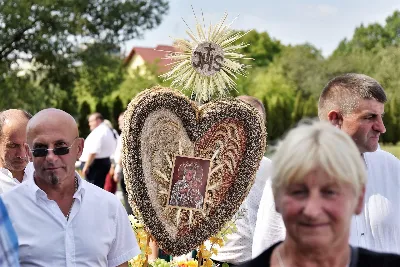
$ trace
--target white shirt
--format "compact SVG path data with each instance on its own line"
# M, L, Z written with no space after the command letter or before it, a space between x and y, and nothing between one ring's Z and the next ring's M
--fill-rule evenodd
M122 133L121 136L119 136L117 140L117 145L114 154L114 161L116 165L115 170L115 172L120 172L122 169L121 165L119 164L121 159L122 153Z
M117 142L112 130L106 124L102 123L94 129L85 139L83 152L79 160L85 162L88 160L89 154L96 154L95 158L98 159L104 158L108 158L114 153L116 146Z
M273 193L272 188L272 180L268 179L266 183L260 203L259 209L257 215L257 220L255 228L252 249L252 257L255 258L267 249L277 242L285 239L286 235L286 230L281 215L276 211Z
M12 174L8 169L4 168L0 168L0 194L2 194L10 190L17 185L21 184L19 183L18 179L14 178ZM22 182L26 181L31 175L34 171L33 163L29 162L25 168L23 177Z
M226 244L222 247L218 249L218 254L212 258L221 262L227 262L233 264L238 264L252 259L252 250L253 236L257 218L257 212L259 208L260 202L266 182L270 177L271 173L271 160L265 157L263 157L256 175L255 181L248 195L242 204L239 210L246 209L246 212L244 217L236 222L237 232L229 235Z
M367 168L367 180L366 193L364 201L364 211L359 215L352 218L350 229L350 244L356 246L363 247L372 250L400 254L400 210L399 206L400 200L400 160L388 152L378 149L377 151L369 153L363 153ZM284 239L286 235L286 231L280 214L275 211L274 199L270 182L267 182L260 205L254 237L253 244L253 258L257 256L273 244Z
M3 195L3 200L8 210L9 215L19 239L19 245L20 263L22 267L48 267L52 266L63 267L112 267L117 266L129 260L139 254L140 250L137 243L126 212L121 203L114 195L83 180L76 174L79 179L79 186L74 195L75 199L68 222L55 201L48 199L46 193L36 185L33 178Z
M364 203L364 208L361 214L353 217L350 234L350 244L376 251L400 254L400 160L388 152L379 149L371 153L364 153L364 158L367 166L368 178Z

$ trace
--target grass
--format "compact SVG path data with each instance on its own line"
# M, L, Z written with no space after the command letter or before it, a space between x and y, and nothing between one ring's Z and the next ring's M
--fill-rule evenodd
M396 144L398 145L385 145L381 144L381 149L386 151L389 152L394 155L398 158L400 159L400 143Z

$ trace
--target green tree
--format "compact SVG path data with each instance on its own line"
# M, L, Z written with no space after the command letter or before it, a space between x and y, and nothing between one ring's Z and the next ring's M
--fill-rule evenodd
M99 44L95 44L86 48L81 57L83 63L77 70L78 75L74 88L74 94L77 98L79 104L83 101L88 100L93 105L104 100L105 97L109 95L114 91L118 90L119 86L124 80L124 76L125 70L122 65L122 61L121 57L110 54L109 47Z
M117 48L121 42L142 36L145 31L153 28L160 24L161 19L168 9L168 3L164 0L128 0L105 1L95 0L73 1L37 0L32 1L24 0L16 1L6 0L0 2L0 68L2 72L0 79L0 98L7 98L13 101L18 101L18 95L31 91L33 85L36 89L37 84L21 80L21 71L28 69L33 73L40 73L40 79L34 81L39 83L40 93L48 96L54 89L67 91L66 97L70 97L75 80L79 74L76 70L82 63L82 51L91 44L109 45Z
M301 91L305 97L309 95L317 92L319 93L325 81L323 66L324 62L324 59L320 51L310 44L305 44L303 45L289 46L284 49L278 57L274 60L273 64L276 69L278 69L284 80L293 85L295 91Z
M110 110L109 106L101 101L98 101L96 105L95 112L99 112L104 118L105 119L110 120L111 115L109 114L111 113Z
M400 96L399 90L400 86L400 78L398 73L400 69L400 48L393 46L381 50L372 58L371 62L375 62L373 63L374 69L372 74L374 78L378 80L381 85L385 88L385 90L388 94L389 99L393 97Z
M125 107L122 102L120 98L118 97L117 97L113 100L112 113L112 122L116 129L118 129L118 118L121 113L125 110Z
M254 65L252 66L264 67L268 66L273 60L275 56L279 54L284 46L277 40L271 38L267 32L258 32L255 30L251 30L253 31L248 32L245 36L236 42L237 46L242 43L250 44L239 51L246 56L254 59L254 61L247 61L243 63Z
M80 135L81 137L85 138L89 135L90 131L88 123L88 116L92 113L91 110L90 106L85 100L81 105L80 107L78 120L78 124Z
M386 18L386 22L383 26L377 23L370 24L366 26L362 24L355 29L352 39L348 40L346 39L342 40L337 48L333 54L334 56L341 55L345 55L349 54L353 52L366 51L371 51L375 52L381 49L386 47L400 44L400 39L399 35L400 31L400 12L396 10L392 15Z

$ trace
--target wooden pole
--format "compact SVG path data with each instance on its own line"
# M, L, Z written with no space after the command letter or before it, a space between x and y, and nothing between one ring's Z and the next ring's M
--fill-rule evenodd
M203 261L202 256L201 249L198 254L198 267L201 267L202 265L202 259Z

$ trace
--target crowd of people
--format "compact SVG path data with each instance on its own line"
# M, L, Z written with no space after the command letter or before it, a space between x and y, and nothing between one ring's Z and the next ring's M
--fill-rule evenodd
M365 75L349 73L335 77L323 88L318 104L319 122L313 120L302 122L285 136L271 159L263 157L254 184L240 209L247 211L242 219L236 222L237 232L228 236L226 243L213 258L214 263L244 266L304 267L309 266L343 267L368 266L384 267L400 266L400 212L396 207L400 200L400 160L379 148L379 138L386 130L383 122L384 106L388 99L382 86L374 79ZM77 124L72 116L61 110L52 108L42 110L33 116L24 110L12 109L0 112L0 266L128 266L128 260L141 253L127 215L132 213L127 197L121 163L122 141L116 130L98 113L91 114L88 119L91 132L85 140L79 136ZM265 108L260 100L249 96L239 96L241 100L257 108L261 117L266 120ZM125 208L114 194L120 181L123 193ZM118 118L119 128L123 127L123 113ZM81 169L82 178L76 167Z

